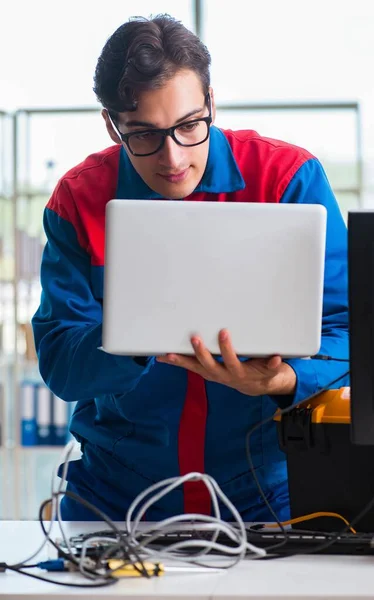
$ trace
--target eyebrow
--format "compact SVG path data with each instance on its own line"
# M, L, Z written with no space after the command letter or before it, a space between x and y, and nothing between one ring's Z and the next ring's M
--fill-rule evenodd
M128 127L133 127L137 126L158 129L160 129L150 122L143 121L131 120L126 123L122 124L125 126ZM190 111L182 117L178 119L175 123L176 124L180 123L180 122L184 121L190 117L202 112L204 110L204 106L201 108L194 109Z

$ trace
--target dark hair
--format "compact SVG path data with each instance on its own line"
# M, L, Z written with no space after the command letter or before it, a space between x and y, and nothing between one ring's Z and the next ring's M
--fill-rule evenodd
M134 17L119 27L106 42L97 63L94 79L94 91L98 99L114 118L121 112L136 110L139 93L146 90L159 88L181 69L190 69L200 76L204 95L208 93L210 82L209 68L211 60L209 52L200 39L180 22L168 15L164 14L148 19L141 17Z

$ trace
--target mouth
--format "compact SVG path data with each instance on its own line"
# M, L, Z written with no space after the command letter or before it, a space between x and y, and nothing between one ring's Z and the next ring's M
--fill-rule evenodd
M159 176L169 183L179 183L185 180L189 172L189 167L184 170L177 173L167 174L169 175L159 173Z

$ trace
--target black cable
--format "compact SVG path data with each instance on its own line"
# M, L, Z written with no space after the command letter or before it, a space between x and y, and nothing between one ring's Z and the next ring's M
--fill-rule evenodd
M136 549L129 544L124 534L108 516L99 509L86 500L69 491L60 491L53 495L58 500L59 496L66 495L86 507L108 524L111 529L119 538L116 546L124 553L125 557L124 564L131 563L136 571L141 575L147 578L151 577ZM88 584L65 582L52 579L24 571L23 569L38 567L38 564L24 564L20 563L12 565L5 563L1 563L2 571L7 569L35 579L67 587L79 587L83 588L98 587L103 587L116 583L119 579L112 576L112 571L101 573L89 568L85 568L87 573L104 580ZM42 516L45 506L50 503L53 499L47 499L40 505L38 518L44 535L46 539L58 552L60 558L62 557L77 566L81 563L73 554L62 549L50 536L44 525ZM105 550L102 555L97 558L96 566L107 554L109 550ZM88 539L102 532L98 532L87 536ZM131 552L138 563L137 565L132 558Z
M94 588L99 587L103 587L111 585L118 582L119 579L114 577L108 578L104 581L100 582L95 582L91 584L74 583L70 583L57 580L51 579L41 576L27 572L22 570L22 567L16 568L12 566L5 563L4 565L5 569L7 569L29 577L39 580L67 587Z
M360 513L353 518L350 523L346 525L338 532L331 534L331 539L324 542L319 545L307 553L314 553L323 551L330 547L339 537L347 533L350 529L354 527L356 523L362 519L365 515L374 505L374 495L372 498L360 512Z
M39 575L27 572L22 569L37 567L38 564L31 565L19 563L14 565L9 565L3 562L2 566L4 570L10 570L37 580L53 583L66 587L94 588L107 586L118 582L118 578L113 577L109 574L105 574L98 573L89 569L86 569L88 573L95 575L99 578L104 579L104 581L90 583L80 583L64 582ZM48 499L40 505L39 512L39 520L44 536L61 555L62 554L65 559L71 562L76 566L79 565L79 561L69 552L63 551L51 538L45 528L42 517L45 506L51 502L51 499ZM114 528L119 531L114 523L109 523L110 519L105 515L105 520L110 526L114 525ZM66 493L73 494L70 492L59 492L55 495L57 497ZM102 512L94 506L95 511ZM78 502L84 500L79 498Z
M280 533L276 530L271 529L271 530L267 529L267 523L257 523L254 525L246 526L246 531L251 534L256 534L260 536L265 535L263 534L276 535ZM327 536L331 535L331 532L323 531L316 531L308 529L303 529L297 528L297 535L320 536Z
M88 501L82 498L73 492L67 490L65 491L60 491L55 494L57 501L59 496L65 495L71 498L81 504L92 512L103 521L105 521L118 537L121 544L121 549L124 553L125 559L133 565L134 569L138 571L141 575L147 578L151 577L146 568L142 559L135 548L130 544L126 538L126 536L106 514ZM50 538L48 538L52 545L60 552L65 556L63 557L77 565L79 565L79 561L69 552L64 551ZM46 500L41 506L39 512L39 519L44 535L48 537L48 532L46 532L43 521L42 516L44 506L52 500ZM94 570L86 569L88 573L98 575ZM136 560L137 565L130 554L132 553ZM88 539L95 536L91 534L86 538Z
M59 492L59 495L65 495L77 501L93 512L108 524L115 532L119 537L126 559L129 562L133 564L134 569L138 571L143 576L147 578L151 578L146 568L142 559L135 548L130 544L126 538L128 534L127 530L124 534L106 514L88 501L74 493L69 491ZM140 568L133 560L130 551L134 556L138 564L139 562ZM94 536L90 535L87 539Z
M48 532L45 528L43 520L43 512L45 507L50 503L51 503L51 499L46 499L48 500L43 501L39 508L38 520L45 538L46 538L51 545L59 552L59 556L70 562L76 566L79 566L79 560L69 551L67 552L64 550L50 537ZM21 563L14 565L10 565L16 570L20 568L26 568L26 565ZM86 568L87 572L93 575L97 575L96 571Z
M247 432L245 441L246 455L250 470L260 494L265 503L265 504L284 536L284 539L280 542L267 548L267 551L273 551L287 544L288 537L287 531L280 521L267 498L261 486L254 467L251 454L249 441L251 436L257 429L274 420L274 415L273 415L261 421L255 425ZM298 402L297 406L307 403L325 391L331 388L331 386L348 375L350 371L348 370L336 378L317 391L306 398ZM296 405L292 404L284 409L279 409L280 415L282 416L292 411Z
M74 555L69 552L66 552L59 547L49 535L44 525L43 518L43 513L44 509L51 501L51 499L47 499L40 505L39 510L38 519L44 536L59 553L60 557L62 555L64 559L68 560L74 564L79 566L79 562ZM19 566L17 565L13 565L14 567Z
M311 359L321 360L334 361L341 362L345 362L349 363L351 359L347 358L342 358L334 357L327 355L318 354L313 356L312 355Z

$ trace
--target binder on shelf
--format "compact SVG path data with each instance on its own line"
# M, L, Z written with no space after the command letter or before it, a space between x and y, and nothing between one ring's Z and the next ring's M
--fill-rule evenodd
M37 430L35 406L36 404L36 389L34 383L30 382L23 382L21 386L21 444L24 446L32 446L36 445L38 441L37 436Z
M64 446L72 437L69 432L68 427L72 413L77 403L73 402L67 403L50 391L45 384L25 379L21 384L21 446ZM1 414L0 416L0 433L1 431Z
M36 399L36 409L37 431L37 441L38 445L52 445L52 392L43 384L37 384L36 387L37 392Z

